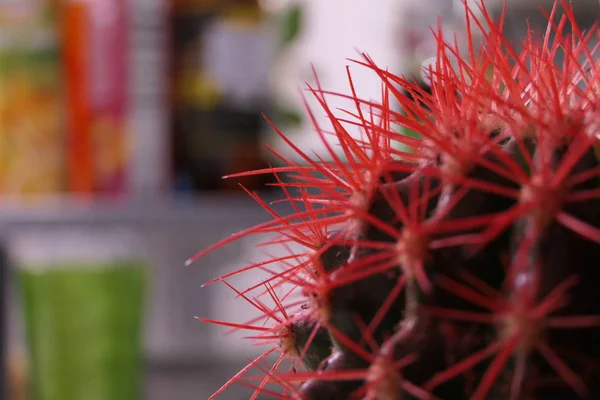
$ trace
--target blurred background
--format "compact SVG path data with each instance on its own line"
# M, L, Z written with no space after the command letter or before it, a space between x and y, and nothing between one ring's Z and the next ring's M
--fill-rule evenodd
M223 175L280 163L267 146L292 161L302 162L265 122L263 112L302 150L324 150L304 112L301 94L305 82L313 82L313 67L326 91L349 92L345 67L363 51L382 67L419 78L422 61L434 55L434 42L429 29L441 14L445 30L464 40L461 0L380 0L376 3L356 0L0 0L0 237L2 373L0 399L33 399L25 384L35 369L40 380L57 381L44 370L26 357L31 352L72 346L103 329L93 326L93 317L109 309L123 309L115 323L131 336L132 348L138 332L141 339L143 400L205 400L250 359L260 354L260 349L222 335L225 330L194 320L195 316L243 322L254 312L224 286L199 287L205 282L264 257L254 246L263 237L249 237L212 253L186 268L185 259L223 238L270 217L238 187L259 191L268 199L276 199L279 193L269 190L270 176L222 180ZM553 1L508 0L506 33L515 41L525 34L525 19L541 30L547 22L538 7L551 8ZM59 269L94 271L93 266L138 272L127 277L97 276L87 283L74 275L41 278L44 272ZM380 99L381 87L376 75L355 65L350 68L357 91L362 98ZM599 17L597 0L573 0L582 27L591 26ZM89 314L88 329L78 337L60 336L55 325L80 326ZM225 399L244 399L249 392L239 384L221 395ZM258 282L261 277L256 275L231 280L238 288ZM503 1L487 0L486 5L498 17ZM353 106L342 99L331 97L331 108ZM86 293L73 294L74 288L90 284ZM316 116L326 127L326 118L317 112ZM318 109L309 94L306 102ZM58 396L37 399L74 399ZM108 339L98 336L98 346ZM282 205L280 213L292 212Z

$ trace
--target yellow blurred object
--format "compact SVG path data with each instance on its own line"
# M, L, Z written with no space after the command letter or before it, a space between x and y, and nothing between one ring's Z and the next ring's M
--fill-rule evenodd
M0 161L1 192L7 194L28 194L42 192L53 192L61 190L64 184L65 158L60 101L52 92L40 90L27 73L13 73L1 82L0 99L0 115L2 115L2 122L0 130L2 151Z
M100 117L94 123L92 129L92 136L94 152L94 169L97 179L101 182L109 181L113 177L125 168L126 168L129 157L128 143L124 140L126 129L121 122L108 117Z
M184 101L188 104L192 104L201 109L207 110L214 109L222 99L223 94L220 89L217 81L206 73L193 71L184 74L179 78L178 91L179 97L186 100Z
M219 6L219 2L224 0L171 0L171 5L172 9L178 12L196 12L208 10L211 10Z
M247 4L237 4L234 2L223 10L224 22L238 28L242 28L255 29L256 25L260 23L264 17L263 10L256 4L252 4L252 2L248 2Z
M31 18L25 25L20 18L9 24L8 13L4 13L0 31L3 40L0 46L0 194L22 195L55 193L64 189L66 169L64 119L63 115L58 46L55 28L50 22L42 19L42 9L34 11L41 13L39 18Z

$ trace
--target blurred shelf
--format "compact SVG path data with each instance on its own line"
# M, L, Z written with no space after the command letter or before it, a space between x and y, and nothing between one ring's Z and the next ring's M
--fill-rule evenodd
M254 254L246 254L253 248L255 239L233 243L226 248L212 253L192 268L184 268L186 258L234 233L273 218L249 196L243 193L212 194L190 197L152 196L122 199L95 199L71 197L56 197L24 201L2 198L0 202L0 239L4 240L13 257L19 257L14 251L14 238L17 242L22 232L27 240L28 233L53 235L65 228L85 231L104 228L131 231L142 236L143 255L150 261L154 278L149 299L145 343L148 359L157 362L187 363L192 364L207 360L217 362L225 352L214 345L214 337L220 337L221 332L216 333L210 325L200 323L192 317L196 315L213 316L214 308L212 298L221 288L198 290L201 284L221 274L219 271L247 261ZM8 320L0 314L0 322L8 325L10 341L17 347L24 346L17 307L13 307ZM264 192L261 197L268 203L281 198L281 194ZM290 213L292 208L284 204L273 206L282 214Z
M184 225L213 224L232 219L249 220L256 220L258 215L263 212L268 215L252 198L243 193L239 195L207 195L191 198L144 198L122 199L95 199L71 197L51 197L40 199L23 201L2 199L0 206L0 231L6 232L14 228L31 227L43 225L75 225L104 224L137 225L156 225L175 224ZM279 198L275 193L262 196L267 202Z

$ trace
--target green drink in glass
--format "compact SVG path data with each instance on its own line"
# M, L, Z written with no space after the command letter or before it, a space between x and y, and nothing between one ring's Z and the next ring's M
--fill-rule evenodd
M108 240L81 232L78 236L58 234L59 240L72 249L70 255L66 246L59 246L56 233L46 233L46 238L38 236L35 241L28 239L26 247L20 242L20 253L53 256L42 262L27 256L18 261L18 272L29 356L30 384L30 400L133 400L141 398L142 368L142 340L146 271L145 263L127 254L134 248L125 248L130 241L124 241L122 235ZM50 251L40 252L41 243L52 245Z

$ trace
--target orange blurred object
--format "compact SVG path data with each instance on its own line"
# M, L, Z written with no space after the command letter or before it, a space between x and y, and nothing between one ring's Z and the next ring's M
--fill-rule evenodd
M69 190L80 193L91 193L94 188L94 178L90 135L91 117L91 107L87 84L86 52L90 44L86 30L89 23L87 6L81 2L67 1L62 6L61 14L62 22L63 65L67 90L68 140Z
M127 35L126 2L121 0L102 0L84 1L64 0L62 6L62 42L69 114L69 176L70 190L79 193L99 192L116 194L121 193L126 189L126 171L128 164L127 142L129 138L127 97L128 93L127 70Z
M19 352L11 351L9 353L7 370L8 368L8 391L9 399L14 400L27 400L28 373L24 355Z

